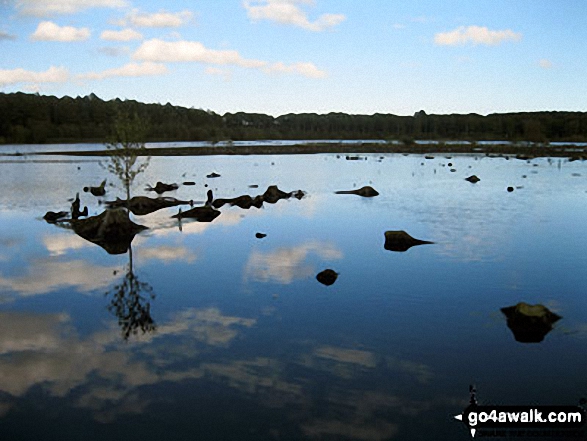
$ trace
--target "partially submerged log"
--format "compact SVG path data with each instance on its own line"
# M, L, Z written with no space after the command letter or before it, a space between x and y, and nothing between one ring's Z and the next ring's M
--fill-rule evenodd
M339 194L349 194L358 195L364 197L373 197L379 195L379 194L373 187L369 186L365 186L361 188L354 190L337 191L334 193Z
M516 341L524 343L540 343L544 338L552 329L553 324L562 318L562 317L552 312L547 308L541 304L531 305L520 301L517 305L501 308L502 313L507 317L507 325L514 335Z
M257 196L254 198L249 195L242 195L237 197L229 199L224 198L220 198L213 201L212 204L215 208L219 208L224 205L228 204L232 206L237 206L244 209L248 209L252 207L261 208L264 202L262 196Z
M410 248L414 246L428 244L433 244L433 242L416 239L411 236L406 232L402 230L397 231L385 231L385 241L384 248L387 250L399 252L405 252Z
M189 218L194 219L199 222L211 222L219 216L222 213L209 205L204 205L206 206L195 207L185 212L180 211L175 215L171 217L181 219L185 218Z
M129 209L134 215L146 215L157 211L161 209L175 206L192 204L192 201L188 201L180 200L170 197L151 198L144 196L136 196L128 200L123 200L118 198L114 201L109 201L105 203L111 208L120 207L124 207Z
M43 217L44 220L49 223L55 223L59 220L66 217L69 213L66 211L52 212L54 211L48 211Z
M122 208L112 208L106 210L99 215L80 220L72 220L71 225L74 232L83 238L102 247L110 254L123 254L127 252L134 237L137 233L148 228L132 222L129 217L128 211Z

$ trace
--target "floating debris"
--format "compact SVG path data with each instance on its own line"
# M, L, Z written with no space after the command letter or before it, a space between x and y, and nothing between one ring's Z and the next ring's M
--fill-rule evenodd
M215 172L213 172L209 174L205 177L210 178L217 178L221 176L221 175Z
M515 340L522 343L540 343L552 329L553 324L562 318L562 317L552 312L547 308L540 304L532 305L522 302L514 306L501 308L502 313L507 317L507 325L514 335Z
M373 187L369 186L365 186L359 189L343 191L337 191L334 193L339 194L349 194L358 195L364 197L373 197L379 195L379 194Z
M337 273L331 269L327 269L317 274L316 279L321 283L327 286L329 286L333 284L337 279L338 275L338 273Z
M398 252L403 252L407 251L411 247L420 245L429 244L433 244L434 242L420 240L416 239L411 236L406 232L402 230L397 231L385 231L385 242L384 247L386 250Z
M467 181L474 184L480 181L480 178L475 175L472 175L464 179Z

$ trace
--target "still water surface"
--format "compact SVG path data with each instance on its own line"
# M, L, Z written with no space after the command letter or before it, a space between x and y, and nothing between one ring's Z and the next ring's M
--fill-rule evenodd
M361 160L348 161L341 155L152 158L148 170L136 180L132 195L155 195L144 190L147 184L194 181L166 195L203 204L209 188L217 199L260 194L271 184L285 191L303 190L307 195L247 210L225 205L213 223L171 219L177 207L132 219L150 228L134 237L130 253L112 255L66 228L43 221L45 211L68 210L76 191L92 216L104 211L103 202L125 194L95 159L27 157L0 162L0 436L2 440L108 440L112 439L175 440L193 439L244 440L251 439L470 440L467 429L452 418L468 404L470 383L477 386L479 403L511 405L574 405L587 394L587 254L587 167L583 162L544 158L525 161L462 155L429 159L414 155L363 155ZM517 342L500 309L521 303L540 304L562 317L540 343ZM116 287L130 274L141 282L140 295L128 300L152 319L153 324L124 339L125 321L117 313ZM435 242L398 253L384 249L385 231L404 230L414 237ZM371 198L333 193L371 184L381 195ZM107 177L106 197L100 199L82 191L83 186L98 184ZM340 274L332 286L317 282L315 274L329 267ZM481 181L473 185L463 179L474 173ZM222 175L217 178L206 178L212 171Z

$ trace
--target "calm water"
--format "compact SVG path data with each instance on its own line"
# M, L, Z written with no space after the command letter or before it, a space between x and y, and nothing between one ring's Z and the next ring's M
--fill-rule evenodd
M467 429L452 418L467 405L469 384L476 384L480 404L574 405L587 394L587 228L587 165L579 161L539 159L528 161L468 156L437 157L364 155L356 162L332 155L280 156L152 158L148 171L137 178L132 194L155 196L144 190L146 183L195 181L165 195L203 203L209 187L217 198L262 194L269 184L286 191L303 190L307 196L247 210L225 205L212 223L170 219L177 207L132 219L150 228L134 237L130 253L114 255L63 227L46 223L42 218L46 211L68 210L77 191L92 216L103 212L102 202L124 194L98 161L72 158L20 157L0 162L0 440L109 440L126 439L165 440L355 439L360 440L470 440ZM562 317L540 343L517 342L500 309L520 303L540 304ZM124 318L115 308L125 303L150 315L155 328L124 339ZM384 250L384 232L403 229L414 237L435 242L400 252ZM118 298L115 290L130 274L141 282L139 296ZM371 185L381 194L373 199L333 192ZM97 185L107 177L107 197L99 199L81 190L85 185ZM314 276L328 267L340 274L332 286L321 285ZM474 185L463 179L473 173L482 179ZM220 178L205 178L211 172L222 174ZM257 240L257 231L268 235Z

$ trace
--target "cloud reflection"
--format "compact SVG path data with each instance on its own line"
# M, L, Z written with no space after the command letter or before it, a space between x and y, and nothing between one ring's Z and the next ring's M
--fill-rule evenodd
M342 259L343 255L342 251L332 244L323 242L312 241L293 247L281 247L269 252L265 252L254 249L251 253L245 267L244 274L245 280L251 279L256 281L265 282L274 282L282 284L289 284L298 279L303 279L311 276L315 274L315 268L310 264L306 262L309 254L313 253L325 260L329 260Z
M0 287L16 292L23 296L30 296L48 293L60 289L72 287L81 292L87 292L106 288L112 281L114 271L120 270L120 266L98 266L82 260L60 261L49 258L33 260L27 268L26 273L8 277L0 275Z

